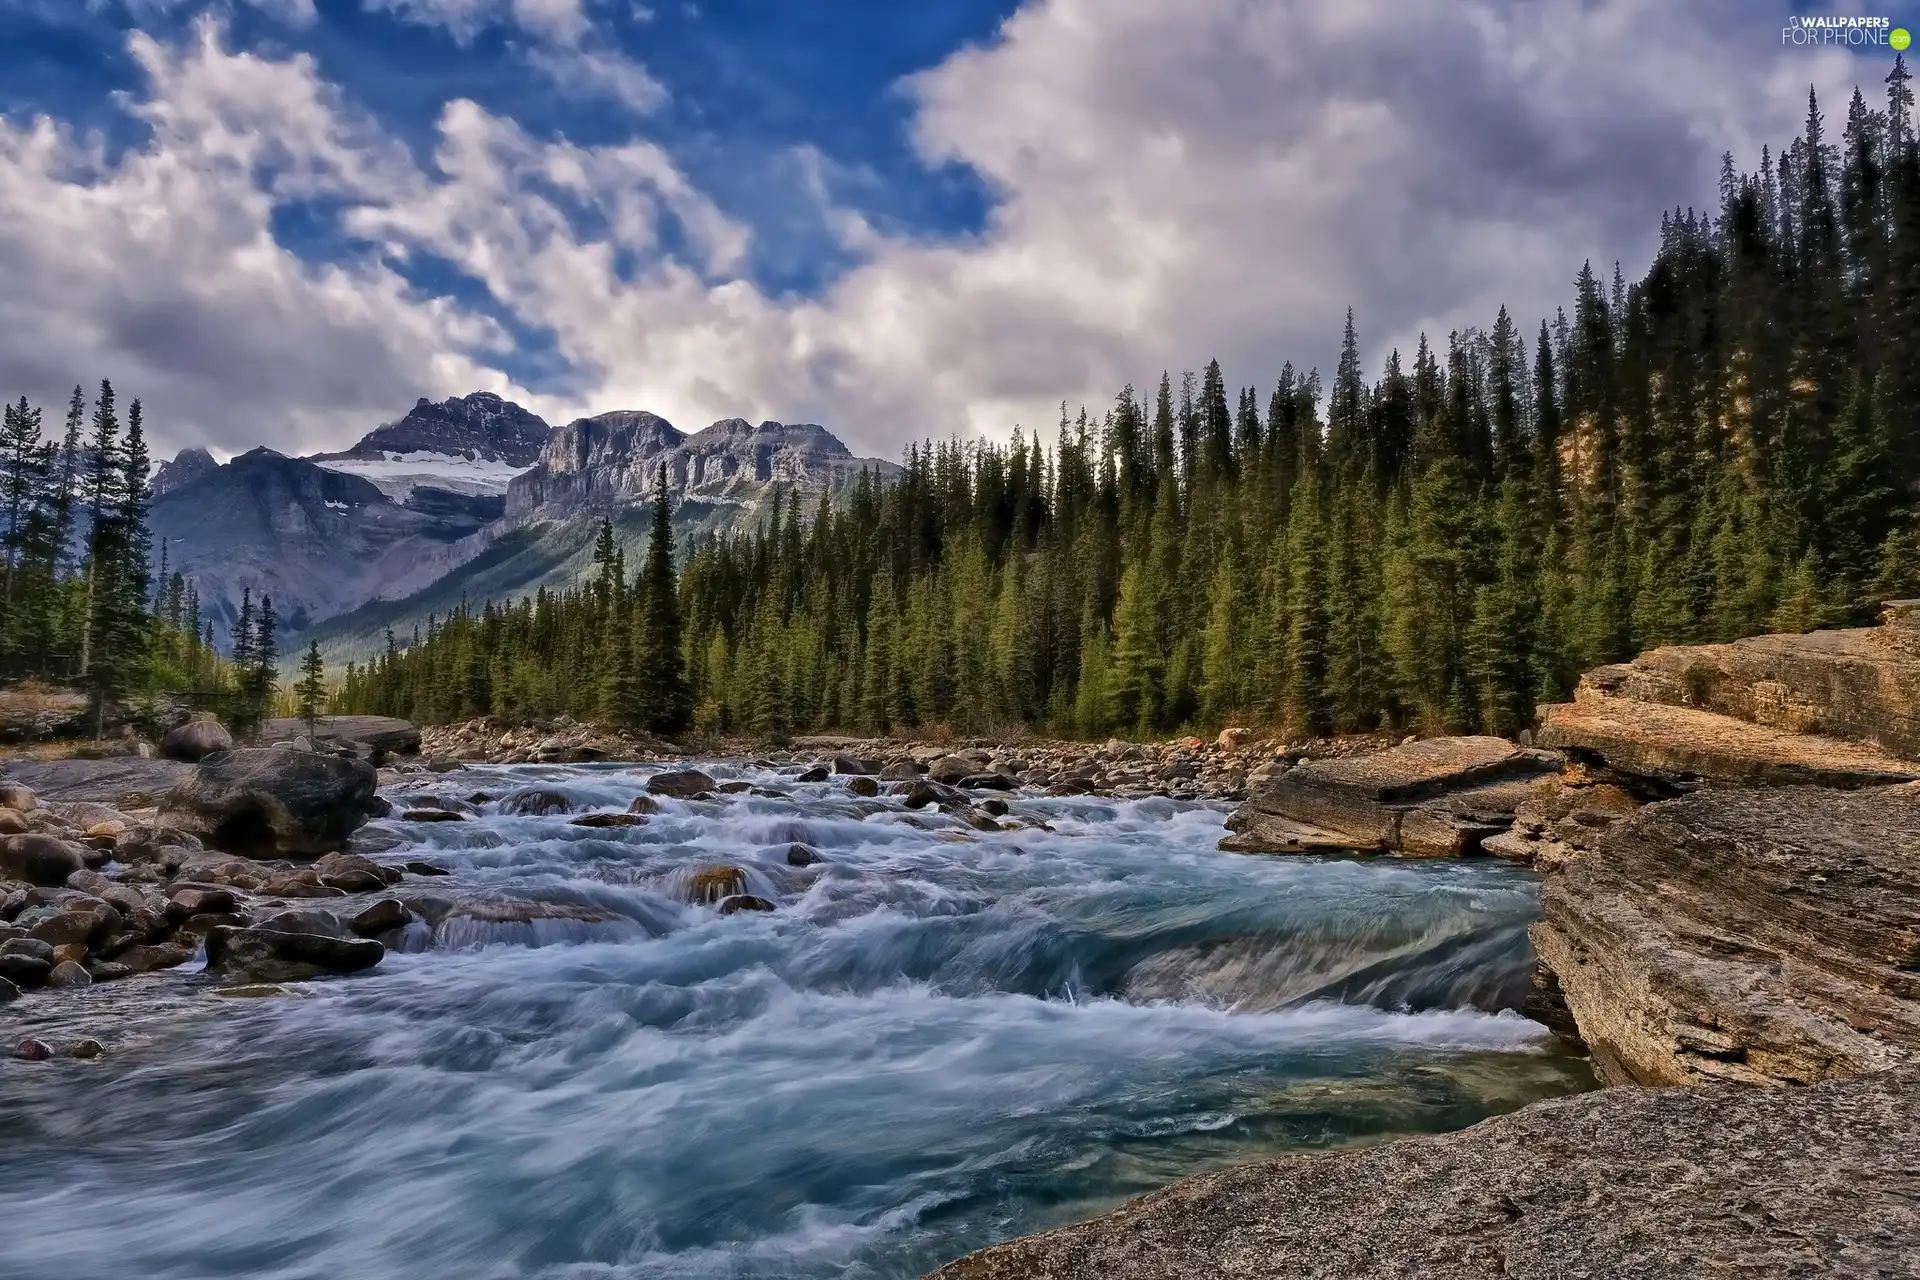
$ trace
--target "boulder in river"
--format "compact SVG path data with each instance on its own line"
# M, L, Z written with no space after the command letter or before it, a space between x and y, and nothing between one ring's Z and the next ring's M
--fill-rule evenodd
M323 975L355 973L378 964L385 952L380 942L356 937L334 912L305 908L281 912L247 928L216 927L207 936L208 971L232 982L261 983L296 981Z
M730 896L746 894L747 889L745 872L737 866L722 864L698 868L688 877L686 891L690 901L697 903L717 903Z
M159 822L199 837L209 846L245 856L315 856L339 849L359 826L388 810L376 793L376 770L362 761L285 748L253 748L224 752L198 765L192 775L169 792L160 807Z
M698 769L667 770L654 775L648 780L647 789L650 794L684 798L715 790L716 782L710 775Z
M1426 856L1455 856L1478 851L1482 841L1511 827L1515 810L1545 778L1559 771L1562 758L1550 752L1523 748L1499 738L1470 736L1419 740L1371 754L1308 762L1262 779L1227 824L1233 835L1221 843L1224 849L1247 852L1301 852L1348 849Z
M777 906L769 900L751 894L734 894L721 899L717 906L718 915L727 916L742 912L774 912Z
M500 802L501 813L528 816L539 816L570 813L574 803L564 794L548 788L522 788L506 795Z
M196 763L215 752L232 749L235 744L231 734L218 720L210 718L196 718L173 728L164 735L160 744L161 755L166 759Z

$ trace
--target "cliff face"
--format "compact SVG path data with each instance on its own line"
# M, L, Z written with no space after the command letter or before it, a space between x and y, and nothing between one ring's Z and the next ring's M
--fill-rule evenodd
M1878 1071L1911 1060L1920 1049L1920 784L1845 792L1803 786L1758 794L1713 789L1645 808L1609 832L1594 852L1574 860L1543 884L1543 919L1530 930L1540 961L1551 973L1603 1080L1610 1083L1687 1084L1708 1080L1799 1084Z
M668 487L678 500L752 512L777 483L791 492L813 496L834 491L865 469L884 476L898 473L895 463L856 457L833 435L816 424L749 423L742 419L724 419L688 437L664 419L650 413L621 411L578 420L556 430L531 470L513 479L507 490L506 517L509 525L601 515L649 500L661 464L667 467Z

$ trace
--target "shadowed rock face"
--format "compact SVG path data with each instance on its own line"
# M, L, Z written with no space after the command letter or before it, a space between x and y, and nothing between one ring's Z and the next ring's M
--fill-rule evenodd
M211 847L248 857L285 854L312 856L340 849L354 830L386 809L375 793L376 771L362 761L292 749L256 748L222 752L199 765L190 776L169 792L159 808L160 822L200 838Z
M350 458L379 459L390 453L409 454L434 453L496 461L519 467L532 466L553 430L543 419L518 405L491 392L478 392L437 403L421 398L403 418L374 429L346 452L319 456L329 460Z
M1802 787L1770 792L1706 791L1643 809L1543 884L1543 918L1531 931L1540 960L1552 973L1604 1080L1678 1085L1717 1079L1757 1083L1803 1083L1879 1070L1909 1061L1920 1048L1920 803L1920 784L1851 792Z
M1920 1237L1920 1192L1908 1152L1920 1136L1920 1071L1905 1069L1871 1078L1785 1091L1718 1086L1692 1090L1617 1089L1542 1103L1455 1133L1249 1165L1182 1182L1092 1221L984 1250L936 1272L937 1280L1213 1280L1218 1277L1562 1278L1911 1274L1913 1240Z

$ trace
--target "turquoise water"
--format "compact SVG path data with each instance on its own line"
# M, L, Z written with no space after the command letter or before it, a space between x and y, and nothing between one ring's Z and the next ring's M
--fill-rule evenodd
M24 1034L99 1034L113 1052L99 1062L0 1063L0 1277L911 1277L991 1241L1082 1217L1186 1174L1258 1156L1459 1126L1591 1083L1586 1069L1515 1012L1531 971L1523 926L1537 911L1533 877L1500 864L1254 858L1216 852L1224 809L1169 801L1011 798L1015 816L1053 827L977 834L951 818L735 765L709 770L790 793L669 802L643 827L601 831L492 812L466 823L391 824L417 843L382 856L435 858L457 874L406 886L449 898L477 892L601 907L611 921L466 926L357 978L308 984L268 998L222 998L191 972L20 1002L3 1015ZM643 787L647 768L481 768L420 783L442 797L535 784L560 790L580 808L623 808ZM778 911L727 916L682 900L690 869L735 864ZM788 866L794 840L820 852L819 867Z

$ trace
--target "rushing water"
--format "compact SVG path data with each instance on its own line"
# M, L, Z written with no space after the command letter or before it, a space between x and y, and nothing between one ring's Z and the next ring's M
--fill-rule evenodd
M785 792L669 802L643 827L599 831L493 811L466 823L392 824L417 844L384 857L433 857L457 874L406 886L447 896L476 891L606 908L612 923L465 924L418 953L394 952L372 973L249 1000L221 996L190 972L20 1002L0 1015L22 1032L101 1035L113 1052L97 1062L0 1063L0 1275L188 1277L907 1277L990 1241L1080 1218L1185 1174L1264 1155L1454 1127L1589 1083L1586 1069L1513 1011L1529 980L1524 927L1537 908L1532 877L1498 864L1263 858L1217 853L1223 809L1169 801L1012 798L1014 816L1051 825L979 835L952 818L740 766L710 771ZM551 786L583 808L624 809L652 770L635 767L477 768L419 783L441 797ZM779 911L730 915L684 901L691 869L731 862ZM819 850L821 866L789 867L791 841Z

